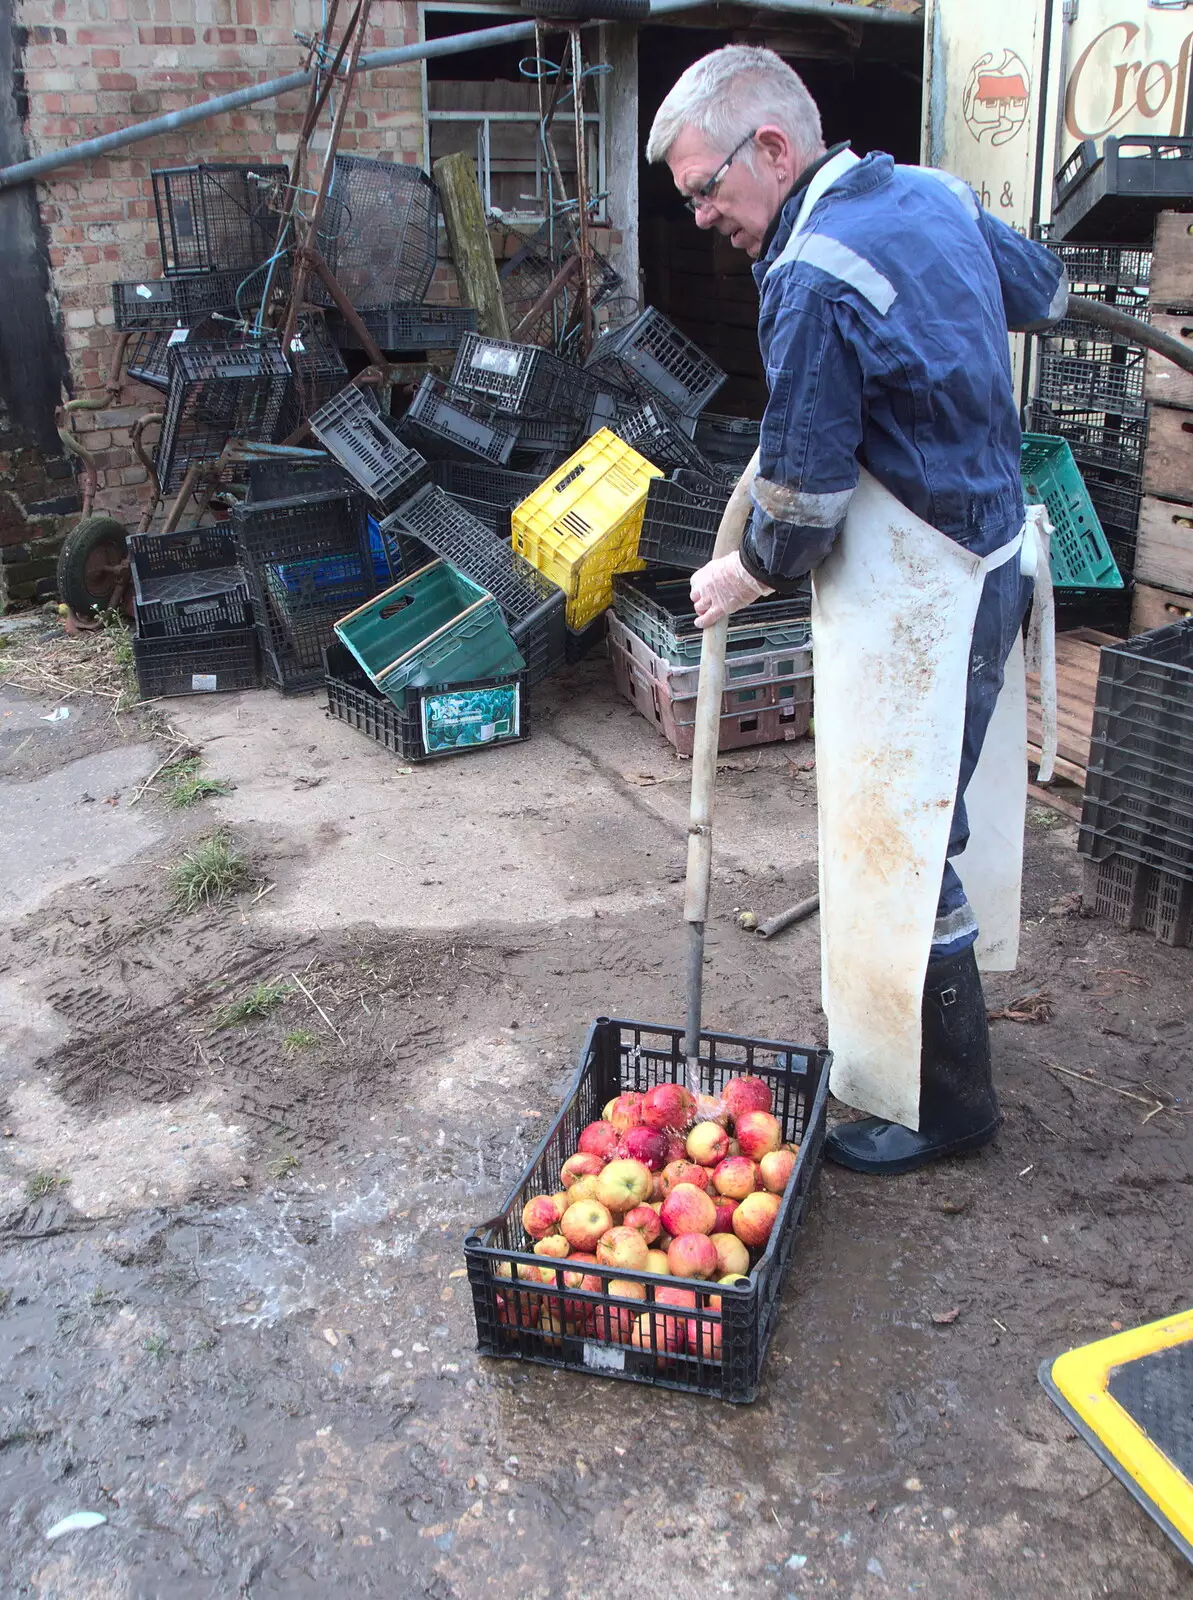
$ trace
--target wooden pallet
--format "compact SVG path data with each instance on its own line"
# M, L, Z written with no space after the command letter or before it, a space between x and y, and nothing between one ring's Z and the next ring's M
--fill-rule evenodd
M1029 792L1037 799L1078 820L1088 764L1101 648L1122 641L1096 630L1082 627L1056 636L1057 715L1057 754L1054 766L1057 786L1029 784ZM1041 754L1041 715L1038 676L1027 674L1028 715L1028 754L1030 763L1038 765Z

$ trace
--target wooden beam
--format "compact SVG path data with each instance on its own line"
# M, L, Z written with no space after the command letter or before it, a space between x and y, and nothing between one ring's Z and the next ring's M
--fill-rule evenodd
M453 259L459 279L464 304L476 309L478 331L488 336L508 340L510 333L473 160L463 151L440 158L434 163L433 174L439 193Z

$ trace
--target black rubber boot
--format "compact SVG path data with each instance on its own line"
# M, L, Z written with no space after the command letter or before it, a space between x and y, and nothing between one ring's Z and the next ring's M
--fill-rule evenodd
M959 954L928 962L922 1008L920 1131L872 1117L838 1125L826 1138L824 1153L828 1159L858 1171L884 1175L910 1171L937 1159L977 1149L993 1139L1003 1121L993 1087L986 1004L972 946Z

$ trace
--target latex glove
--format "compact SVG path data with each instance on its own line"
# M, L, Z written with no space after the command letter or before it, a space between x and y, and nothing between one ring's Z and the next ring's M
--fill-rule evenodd
M711 561L694 573L691 582L691 597L695 608L698 627L705 628L756 600L760 596L775 593L774 589L761 583L746 570L737 551Z

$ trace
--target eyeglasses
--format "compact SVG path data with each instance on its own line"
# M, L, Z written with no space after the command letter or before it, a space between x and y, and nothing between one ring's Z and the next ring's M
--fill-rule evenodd
M743 148L754 140L758 130L754 128L733 149L711 177L693 193L685 197L684 203L689 211L694 215L712 200L716 190L723 180L734 160Z

